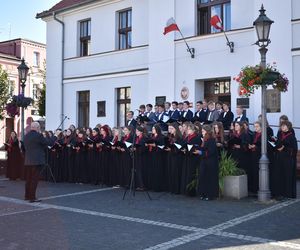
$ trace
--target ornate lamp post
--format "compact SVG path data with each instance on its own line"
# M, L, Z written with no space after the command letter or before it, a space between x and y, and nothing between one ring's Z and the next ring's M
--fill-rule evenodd
M266 202L270 199L269 180L269 161L267 155L267 138L266 115L266 93L267 85L263 83L262 87L261 108L262 120L261 118L262 126L262 135L261 139L262 143L261 150L261 157L259 161L259 183L258 200L262 202ZM258 18L254 21L253 25L255 26L258 38L258 41L255 43L260 47L259 51L261 55L261 61L260 63L262 68L265 69L266 67L266 54L268 50L267 47L271 41L270 42L269 35L271 26L273 22L266 16L264 6L262 5L260 10L260 14Z
M25 87L26 87L25 83L27 79L27 75L29 70L28 66L25 63L25 62L24 58L23 58L20 65L18 66L19 80L22 91L22 94L24 97L25 93ZM21 139L23 142L24 136L24 107L21 107Z

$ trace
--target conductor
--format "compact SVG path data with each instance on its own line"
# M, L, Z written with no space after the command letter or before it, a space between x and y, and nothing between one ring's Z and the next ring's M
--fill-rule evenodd
M45 163L45 150L49 142L44 138L40 132L40 124L37 122L32 122L31 124L30 131L26 134L24 138L25 158L25 176L26 180L25 189L25 200L28 200L30 202L41 202L36 197L36 191L40 175L39 175L42 167Z

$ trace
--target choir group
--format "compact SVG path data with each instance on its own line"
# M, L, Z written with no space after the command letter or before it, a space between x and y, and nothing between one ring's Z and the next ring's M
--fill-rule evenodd
M48 148L47 161L56 181L62 182L102 184L109 186L117 186L128 187L130 181L132 166L135 165L135 186L137 190L151 190L159 192L163 191L175 194L199 195L204 200L216 199L219 195L219 166L220 154L224 150L236 161L239 168L244 170L248 177L248 188L250 193L257 194L259 179L259 161L261 154L261 127L260 116L254 124L254 131L250 131L248 120L243 111L243 107L237 107L235 119L228 104L200 101L196 103L196 110L194 114L189 108L189 101L181 103L173 102L153 106L149 104L139 106L139 115L134 118L134 112L128 111L126 125L121 128L98 124L95 128L76 128L72 124L67 130L44 131L43 135L52 143ZM270 190L274 198L296 198L296 169L297 141L291 123L285 115L280 117L278 134L274 136L272 128L268 126L267 131L268 157L270 161ZM15 134L7 144L8 152L13 152L14 148L19 146ZM52 178L49 171L45 171L45 178L51 182ZM9 175L15 171L8 171Z

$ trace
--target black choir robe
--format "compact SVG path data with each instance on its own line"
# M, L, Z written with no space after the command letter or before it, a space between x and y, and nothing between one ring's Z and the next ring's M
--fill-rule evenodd
M202 157L198 175L198 193L201 197L210 199L214 199L219 197L219 169L218 154L218 150L216 145L216 141L213 137L203 141L203 145L201 148L201 153Z
M168 147L170 150L167 154L167 158L166 163L167 167L167 171L166 175L168 184L167 191L174 194L179 194L180 192L181 183L182 169L184 156L183 152L179 149L177 148L175 144L182 146L183 142L182 138L175 138L171 136L169 136L168 141L169 139L169 143Z
M202 143L201 137L195 133L192 135L187 136L185 140L185 144L184 148L186 149L182 168L181 185L181 194L194 195L196 190L189 190L188 185L194 180L196 180L196 173L198 168L200 164L200 156L198 155L193 154L193 150L194 151L200 147ZM193 145L193 147L189 152L188 150L188 145Z
M271 183L271 187L272 195L276 197L281 196L289 198L296 198L296 155L298 150L297 145L297 141L295 135L292 131L286 132L281 131L278 135L278 139L276 143L276 149L274 157L274 168ZM282 147L284 147L282 151L277 150Z
M157 146L164 146L165 144L165 140L163 135L155 137L153 136L149 139L147 143L152 145L148 147L148 160L149 158L148 165L147 173L148 179L148 188L157 192L163 191L166 185L165 185L164 170L166 166L165 161L165 151ZM152 146L153 143L156 146Z

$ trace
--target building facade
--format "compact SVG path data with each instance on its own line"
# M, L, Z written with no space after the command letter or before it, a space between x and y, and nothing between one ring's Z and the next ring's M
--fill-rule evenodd
M46 45L41 43L36 42L25 39L13 39L15 40L4 41L0 42L0 63L2 67L8 74L10 89L10 95L19 95L22 91L19 82L18 71L17 67L21 64L21 58L24 58L26 63L29 68L28 76L25 89L25 96L30 97L36 102L38 98L38 91L41 87L44 80L43 71L45 70L46 54ZM11 131L16 131L20 136L21 130L21 119L19 115L13 118L6 116L4 120L0 122L0 128L3 128L0 132L0 146L9 138ZM41 118L38 113L36 105L30 105L25 111L25 126L28 119L28 123L32 120L40 120Z
M79 126L94 126L98 123L112 125L124 125L126 111L137 109L140 104L155 103L175 100L179 101L188 100L193 103L204 99L230 102L233 112L238 104L243 105L250 120L254 122L260 113L261 95L259 90L249 98L240 98L238 91L238 84L233 79L243 66L260 64L260 56L257 45L253 45L257 40L256 32L252 22L258 17L262 1L253 0L249 1L229 0L119 0L69 1L63 0L51 9L36 15L47 23L47 75L46 128L55 129L65 117L71 118L63 123L65 127L73 123ZM297 97L300 93L300 46L300 3L296 0L278 1L264 0L263 3L269 18L275 21L271 28L270 38L272 42L268 47L267 63L276 62L278 69L286 74L290 81L288 92L284 93L268 90L268 119L271 124L278 124L279 115L286 114L296 126L300 126L300 116L297 116ZM173 16L186 39L190 47L195 49L195 58L191 58L184 41L177 31L163 35L167 20ZM211 28L209 23L211 16L216 14L221 17L229 40L234 42L234 52L231 53L223 34Z

